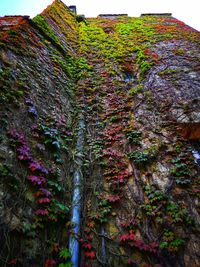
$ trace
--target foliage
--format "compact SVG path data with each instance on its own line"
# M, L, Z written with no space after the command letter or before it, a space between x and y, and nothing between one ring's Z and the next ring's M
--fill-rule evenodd
M189 214L188 210L185 208L181 208L175 203L171 201L167 204L166 209L167 213L171 216L171 219L173 223L186 223L187 225L191 225L193 224L193 220L191 216Z
M66 263L61 263L57 266L60 267L72 267L72 263L70 262Z
M65 74L69 76L68 77L72 79L76 79L76 63L73 57L69 56L69 55L64 58L66 59L64 59L59 55L53 54L52 57L52 61L63 70Z
M5 185L12 191L10 192L14 192L18 190L19 190L20 186L20 182L16 174L15 176L14 174L10 168L11 167L5 164L1 163L0 164L0 177L2 181L5 181Z
M37 16L33 18L33 20L43 31L57 43L60 44L60 41L58 37L57 37L52 29L47 22L43 16L39 15L37 15Z
M145 244L143 240L142 239L138 239L132 230L130 230L128 234L123 234L125 235L120 236L120 241L122 242L126 242L129 246L137 248L142 251L148 251L146 252L156 253L157 251L158 244L155 243Z
M101 199L98 205L98 209L97 212L95 212L92 216L92 218L102 223L108 222L108 217L111 213L112 207L111 208L111 204L108 200L104 199Z
M45 60L49 60L55 76L51 76L57 93L61 90L59 85L64 86L66 95L61 94L60 100L51 92L52 107L55 111L55 120L51 124L53 111L48 117L45 109L35 105L32 99L42 96L37 88L27 92L22 79L17 80L13 68L9 65L0 69L0 84L3 84L2 102L8 103L17 102L27 109L29 117L22 129L24 133L12 129L8 136L13 151L16 155L19 174L24 173L23 190L18 191L22 184L18 173L14 174L9 165L0 165L1 177L7 182L5 186L13 196L25 193L26 201L31 204L28 211L31 222L24 219L22 232L29 237L40 237L45 253L54 257L45 260L44 267L53 266L65 267L71 266L69 249L62 244L67 244L71 226L70 221L71 181L76 163L74 159L74 144L77 138L65 127L71 119L70 128L76 128L78 110L82 110L87 122L87 141L84 148L86 152L82 155L84 166L81 170L84 178L85 205L83 212L84 216L80 242L86 264L98 259L100 239L106 240L106 250L128 261L129 266L144 266L137 257L153 262L156 253L163 249L173 252L178 251L184 244L182 237L177 236L175 231L177 226L182 228L195 224L184 202L180 200L185 193L177 190L187 190L187 187L176 190L174 183L168 190L176 193L178 198L170 197L150 181L155 178L156 168L153 161L159 152L159 160L164 160L168 165L173 164L170 178L174 179L178 185L192 185L192 165L182 157L172 162L166 161L185 148L177 146L176 151L159 151L160 145L155 145L154 132L147 134L146 118L140 118L133 112L139 105L147 100L141 96L150 96L151 90L138 94L143 91L143 83L149 72L159 61L161 54L152 44L161 43L172 38L176 46L176 38L182 38L187 30L185 26L180 24L173 19L157 17L132 18L124 17L109 20L100 18L79 21L77 25L75 16L69 15L61 1L56 2L42 14L33 20L46 34L41 37L43 43L36 41ZM15 30L10 30L0 45L12 38L27 47L28 41ZM77 108L73 119L69 113L59 114L65 109L62 105L67 105L70 114L74 104ZM160 244L145 241L152 228L156 239ZM158 74L163 76L171 74L172 70L168 69ZM169 228L156 236L156 231L164 226ZM196 196L199 192L196 188L189 193ZM116 233L112 234L112 226L116 222ZM157 137L167 143L164 134ZM180 49L173 54L184 55ZM12 264L18 264L18 260L13 257ZM128 221L122 225L120 220L124 218ZM124 82L125 72L129 82ZM76 102L70 93L76 94ZM65 56L59 52L66 50ZM164 130L171 133L167 126ZM26 95L24 103L21 98ZM105 234L100 233L104 227ZM145 149L146 140L149 146ZM35 40L39 40L39 36L35 36ZM76 89L72 86L76 81ZM107 263L115 267L115 263ZM30 121L35 124L30 126ZM162 159L165 154L167 159ZM184 28L184 34L180 28ZM193 34L189 38L195 38ZM131 165L132 160L135 164Z
M151 203L164 200L165 198L166 200L166 197L162 191L155 188L155 187L151 185L147 185L145 186L144 187L145 193L146 193L148 198L150 202Z
M15 79L13 74L14 72L14 70L9 66L5 66L7 67L0 68L0 84L1 88L0 97L0 102L5 103L9 103L18 104L18 101L25 95L26 91L23 80L19 78L17 81L16 77Z
M136 61L139 67L140 71L141 79L143 79L145 75L150 69L153 64L153 62L151 62L147 61L148 57L144 54L143 50L139 49L137 52L137 59Z
M129 159L133 160L134 162L135 163L141 165L142 165L148 162L149 160L149 156L147 152L135 151L132 152L128 154Z
M143 88L144 87L140 84L135 87L131 88L128 92L129 95L134 95L141 92Z
M191 185L191 179L192 173L189 168L189 164L186 163L181 160L181 158L177 157L179 158L174 159L172 162L175 166L176 167L172 168L171 172L174 177L177 184L181 186Z
M139 145L140 143L141 135L142 135L140 131L128 131L127 130L126 135L130 143L135 145Z
M71 255L68 249L66 248L62 248L60 252L59 253L59 257L61 258L68 259L72 256Z
M173 232L165 229L165 231L163 237L163 242L160 243L160 248L162 249L166 249L172 252L176 252L179 248L179 247L183 246L184 242L185 243L183 239L177 238L175 238L175 236Z

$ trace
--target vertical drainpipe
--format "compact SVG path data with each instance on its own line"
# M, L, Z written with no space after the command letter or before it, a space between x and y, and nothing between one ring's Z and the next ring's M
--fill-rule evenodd
M103 266L106 266L107 259L106 252L106 245L105 234L106 234L104 226L102 224L101 228L102 242L102 260Z
M79 243L78 238L80 234L81 218L81 210L82 198L81 194L82 176L82 172L81 170L83 162L84 143L85 135L85 121L84 116L82 113L81 116L79 120L79 125L77 141L76 147L77 155L75 161L76 159L76 167L73 178L73 188L72 209L72 215L71 222L73 226L72 230L73 232L70 237L69 244L69 250L71 254L71 258L72 266L74 267L78 267L79 265L80 247Z

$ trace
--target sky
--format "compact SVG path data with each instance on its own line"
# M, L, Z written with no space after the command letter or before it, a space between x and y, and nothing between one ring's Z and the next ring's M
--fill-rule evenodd
M76 5L78 14L83 14L87 17L95 17L100 14L104 13L126 13L130 16L137 17L142 13L172 13L174 17L184 22L190 26L200 31L200 17L199 12L200 0L122 0L124 1L118 0L62 0L67 5ZM38 14L50 4L54 1L52 0L0 0L0 16L9 15L28 15L32 17Z

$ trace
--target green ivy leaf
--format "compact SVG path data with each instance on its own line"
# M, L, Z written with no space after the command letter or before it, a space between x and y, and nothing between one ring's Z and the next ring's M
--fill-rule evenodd
M69 212L70 209L65 205L60 203L56 203L56 206L61 210L67 212Z
M160 248L163 249L167 247L168 247L168 243L166 242L161 242L160 244Z
M57 183L53 181L49 180L48 181L48 185L53 187L54 188L58 191L60 192L62 189L61 185L60 185Z
M72 263L70 262L66 263L60 263L58 267L72 267Z
M61 258L67 259L71 257L71 255L68 249L66 248L64 248L60 251L59 256Z

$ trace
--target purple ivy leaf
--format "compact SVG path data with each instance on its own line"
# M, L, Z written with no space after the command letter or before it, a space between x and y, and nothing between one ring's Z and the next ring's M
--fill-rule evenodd
M40 188L39 191L40 191L47 197L51 197L52 195L52 193L48 190L44 188Z
M18 159L19 158L21 160L31 160L30 149L27 144L23 144L22 146L17 149L17 150L19 153Z
M29 107L28 112L29 113L35 116L36 118L38 115L38 113L35 107L33 106L31 107Z
M18 131L15 129L13 129L9 131L9 135L14 139L21 142L22 144L25 143L25 137L23 133L16 132Z
M29 166L30 170L34 172L34 171L38 171L44 173L44 174L48 174L48 171L44 166L37 162L31 162Z
M46 183L46 179L44 177L31 175L32 176L28 176L27 179L33 183L35 185L41 185L45 183Z
M38 125L36 124L34 124L31 126L31 130L35 130L38 129Z

